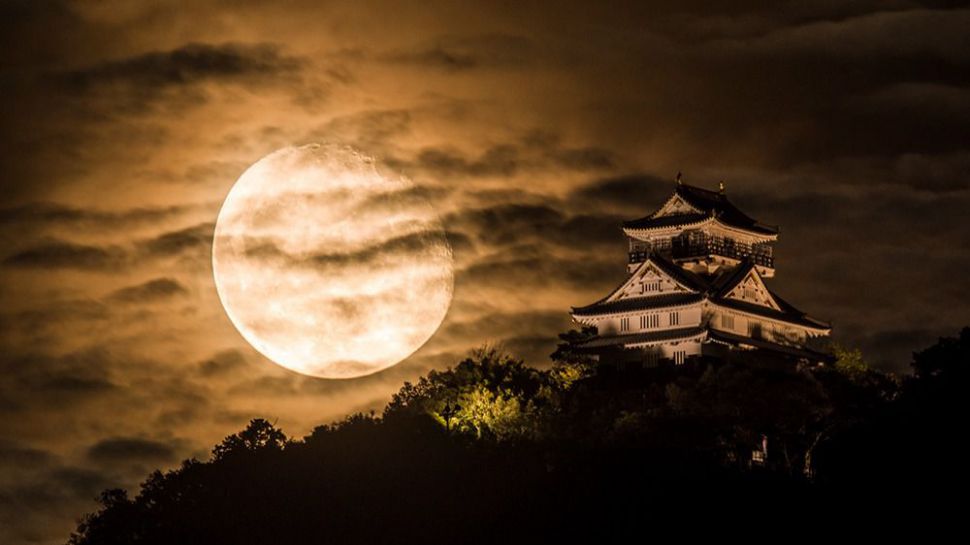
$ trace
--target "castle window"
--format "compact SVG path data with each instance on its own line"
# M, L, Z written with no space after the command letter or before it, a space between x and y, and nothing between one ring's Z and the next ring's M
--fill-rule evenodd
M735 323L734 316L727 315L722 313L721 318L721 325L723 329L733 330L735 327Z
M749 288L745 288L743 292L743 298L748 299L754 300L757 299L757 292L753 289Z
M623 331L628 331L630 328L629 318L621 318L620 321L620 330Z
M686 350L678 350L673 352L673 359L675 364L679 365L684 363L686 359Z
M643 329L654 328L659 327L659 315L655 314L650 315L645 315L640 317L640 328Z
M671 312L669 315L669 325L673 326L674 325L679 325L680 322L679 317L680 319L679 312Z
M657 292L661 291L661 281L652 281L650 282L645 282L641 283L641 288L643 293L652 292Z

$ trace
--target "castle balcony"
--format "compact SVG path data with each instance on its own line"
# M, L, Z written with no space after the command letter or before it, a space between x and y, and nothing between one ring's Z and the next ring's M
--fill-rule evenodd
M728 237L708 236L701 234L694 233L689 236L684 235L659 241L652 245L646 244L634 248L629 253L629 263L633 264L643 262L652 250L674 260L687 260L712 256L717 256L739 260L749 260L758 265L774 269L774 263L771 246L764 244L750 244L737 241Z

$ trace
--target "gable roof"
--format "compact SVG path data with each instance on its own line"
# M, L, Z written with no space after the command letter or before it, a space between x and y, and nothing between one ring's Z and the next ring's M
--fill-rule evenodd
M612 301L632 283L641 276L644 270L652 266L662 273L667 275L673 283L680 285L683 289L704 293L707 289L707 283L697 275L685 270L658 254L650 253L624 281L607 295L593 303L580 308L590 308L596 305ZM645 296L646 298L659 296L655 294Z
M754 278L755 283L760 286L767 298L767 306L777 310L781 310L781 306L775 299L773 294L767 287L757 269L751 261L744 261L728 273L719 277L712 284L711 294L715 297L736 300L738 299L730 294L749 277Z
M648 216L638 219L624 222L623 227L627 229L648 229L675 226L696 223L707 218L715 218L727 225L757 233L773 235L778 233L778 227L761 223L745 214L732 203L728 199L726 195L722 193L684 184L678 184L674 193L664 206ZM679 198L700 212L695 213L658 216L657 214L673 200Z

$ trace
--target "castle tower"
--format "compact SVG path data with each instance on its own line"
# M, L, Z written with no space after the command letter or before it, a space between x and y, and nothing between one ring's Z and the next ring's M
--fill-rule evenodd
M773 244L778 238L778 227L762 224L740 211L726 197L722 183L720 191L712 191L681 183L678 176L678 186L671 197L655 212L643 218L623 223L623 230L629 241L628 278L607 296L587 306L573 308L571 314L577 324L597 327L597 336L576 346L604 363L652 365L666 359L680 365L691 358L722 357L730 351L760 351L790 362L826 362L827 356L805 346L810 338L829 335L831 325L807 316L769 289L764 280L775 275Z

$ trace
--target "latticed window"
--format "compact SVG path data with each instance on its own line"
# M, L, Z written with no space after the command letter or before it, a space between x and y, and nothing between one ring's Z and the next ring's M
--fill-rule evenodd
M680 321L680 317L679 312L671 312L669 315L669 325L673 326L674 325L679 325Z
M734 316L727 315L722 313L721 318L721 324L722 328L732 330L735 328L735 321Z
M628 331L630 328L630 322L629 318L621 318L620 321L620 330L623 331Z
M659 314L653 314L651 315L645 315L640 317L640 325L641 329L655 328L659 327Z
M658 279L657 281L653 281L641 283L643 293L652 292L657 292L661 291L661 283Z
M679 365L684 363L686 359L686 350L678 350L673 352L673 359L675 364Z

